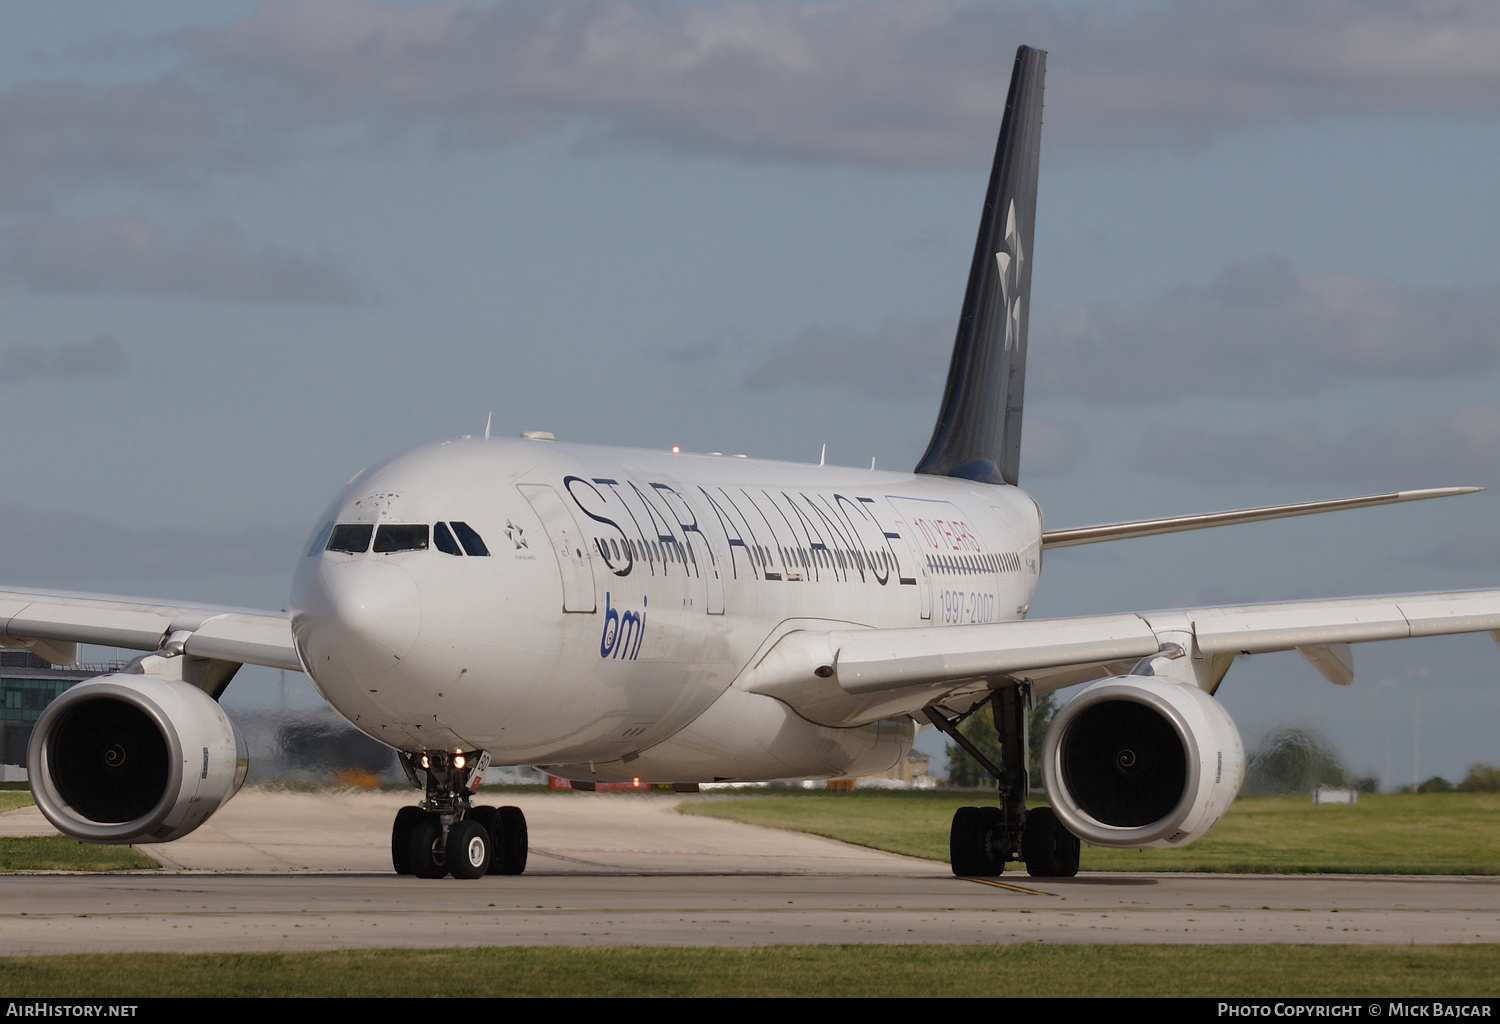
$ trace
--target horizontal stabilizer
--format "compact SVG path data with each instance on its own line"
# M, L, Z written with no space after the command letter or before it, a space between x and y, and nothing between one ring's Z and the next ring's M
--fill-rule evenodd
M1469 486L1423 489L1354 497L1108 524L1044 531L1042 546L1047 549L1202 529L1220 526L1443 497L1478 492L1485 488Z

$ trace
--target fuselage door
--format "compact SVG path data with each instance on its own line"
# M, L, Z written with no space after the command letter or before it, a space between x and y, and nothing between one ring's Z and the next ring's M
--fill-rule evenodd
M930 619L945 624L973 624L999 621L1002 616L997 590L998 577L987 551L965 513L949 501L892 496L890 500L908 527L907 536L912 545L922 572L924 597L930 600Z
M594 613L597 608L589 542L554 488L544 484L517 484L518 489L541 520L557 562L562 582L564 612Z
M878 519L886 544L886 551L893 558L897 585L917 587L918 592L918 604L921 620L931 620L931 584L929 572L919 553L919 544L913 539L910 526L903 521L900 502L906 499L887 494L888 505L882 506L877 502L870 502L866 507Z

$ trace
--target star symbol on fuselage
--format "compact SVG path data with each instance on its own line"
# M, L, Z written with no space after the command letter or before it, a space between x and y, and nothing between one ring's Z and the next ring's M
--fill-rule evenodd
M517 550L528 548L528 545L523 536L523 529L512 522L508 520L505 529L506 536L513 542Z

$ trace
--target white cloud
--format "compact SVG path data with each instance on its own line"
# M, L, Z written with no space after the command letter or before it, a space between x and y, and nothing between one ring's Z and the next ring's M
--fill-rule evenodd
M10 280L39 291L90 292L118 289L162 296L180 296L272 303L346 303L358 300L358 290L350 276L327 256L305 257L271 245L256 247L236 225L220 221L179 240L160 225L136 215L80 219L44 218L19 223L0 232L0 280Z
M816 388L841 387L880 399L907 399L925 392L939 393L947 371L954 329L935 319L890 316L870 333L839 325L809 327L794 338L772 349L744 374L741 385L753 389L772 389L790 385ZM694 358L699 357L701 347L692 350Z
M65 81L25 82L0 92L0 211L36 209L49 205L57 186L117 180L165 180L208 161L221 144L221 108L180 76L157 81L96 88Z
M814 326L776 347L740 372L739 387L750 390L774 390L791 387L819 390L840 389L871 399L872 407L899 401L929 402L935 418L948 366L954 326L938 319L893 316L885 319L874 331L864 332L842 326ZM1088 447L1080 430L1067 422L1028 414L1023 427L1023 473L1028 477L1060 477L1073 471ZM706 366L711 373L725 362L742 359L746 353L743 341L732 334L668 353L673 359L691 366Z
M1500 360L1500 295L1495 290L1479 295L1437 288L1415 288L1374 277L1338 274L1293 275L1285 261L1270 259L1228 266L1205 285L1183 285L1137 303L1105 302L1058 312L1033 308L1028 343L1028 400L1079 398L1108 404L1141 405L1204 393L1251 397L1315 393L1355 379L1440 379L1489 370ZM799 385L847 388L878 399L906 398L939 389L946 375L955 327L953 319L891 316L870 332L843 326L816 326L773 348L743 373L743 386L766 389ZM693 349L693 359L739 354L719 345Z
M116 337L102 333L90 339L67 342L50 349L27 346L12 346L0 359L0 381L9 382L37 378L80 378L118 376L126 371L129 357Z
M1089 447L1083 433L1071 423L1029 414L1024 417L1022 434L1021 472L1023 478L1041 477L1046 478L1066 476L1074 470Z
M253 575L265 573L268 565L291 568L303 539L288 532L259 525L223 525L207 529L174 527L136 529L119 526L97 517L0 501L0 578L15 584L34 580L52 586L105 577L152 579L218 575Z
M102 181L173 181L206 167L274 158L309 126L356 126L382 134L419 128L449 143L495 147L549 133L756 159L919 168L983 165L990 156L1017 44L1049 49L1047 146L1200 145L1228 131L1276 120L1363 116L1384 113L1493 114L1500 110L1500 8L1488 0L1240 0L1212 5L1181 0L1124 11L1071 4L1058 9L1001 0L782 0L778 2L662 3L652 0L381 3L370 0L279 0L221 28L183 30L170 38L179 56L171 73L155 80L101 87L64 80L24 81L0 92L0 210L44 207L59 187Z
M1431 419L1378 421L1364 425L1339 438L1329 439L1316 424L1306 420L1285 422L1242 434L1228 434L1195 428L1188 430L1156 425L1145 430L1136 464L1142 469L1203 483L1216 483L1250 479L1304 482L1342 482L1365 487L1400 489L1424 486L1500 484L1500 411L1490 407L1465 407Z
M1500 108L1500 9L1486 0L1456 0L1419 4L1346 0L1248 0L1219 4L1175 2L1122 13L964 0L912 4L902 0L679 3L530 0L501 3L386 4L360 0L281 0L226 28L183 32L178 38L205 70L224 74L288 121L372 118L388 129L427 124L457 142L496 145L565 125L590 124L601 137L761 158L925 167L981 162L995 136L1015 47L1024 42L1052 51L1048 96L1049 144L1199 144L1227 130L1274 119L1357 116L1385 112L1494 112Z
M1227 267L1206 285L1184 285L1140 303L1100 303L1059 313L1033 313L1028 362L1029 394L1036 397L1078 397L1110 403L1138 404L1198 393L1256 396L1316 392L1352 379L1438 379L1489 369L1500 354L1500 298L1493 292L1477 296L1445 289L1416 288L1373 277L1339 274L1292 275L1286 262L1270 259Z

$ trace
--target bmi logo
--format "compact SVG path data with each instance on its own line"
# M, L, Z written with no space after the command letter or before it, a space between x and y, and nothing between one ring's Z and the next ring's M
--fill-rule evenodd
M644 634L646 597L642 596L642 611L617 610L612 607L610 593L606 591L606 608L600 646L600 657L606 659L637 660Z

